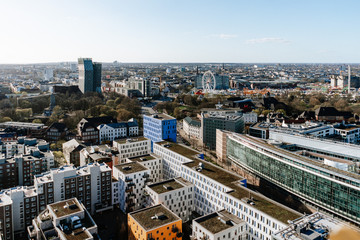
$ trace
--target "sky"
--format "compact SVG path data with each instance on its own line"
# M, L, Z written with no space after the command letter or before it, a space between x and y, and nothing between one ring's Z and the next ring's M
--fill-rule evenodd
M200 0L83 0L0 0L0 64L21 63L37 63L75 61L80 57L90 57L99 62L180 62L285 63L360 63L360 1L356 0L315 0Z

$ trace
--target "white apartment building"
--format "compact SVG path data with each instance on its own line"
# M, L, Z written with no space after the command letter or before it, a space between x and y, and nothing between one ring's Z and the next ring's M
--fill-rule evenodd
M243 113L243 119L245 124L249 124L256 123L258 120L258 115L254 112L249 112L247 113Z
M247 225L245 221L237 217L225 210L221 210L198 218L192 221L192 227L193 233L192 237L195 239L220 240L226 239L228 240L233 239L240 240L244 240L248 239L247 232Z
M188 138L191 138L200 139L201 129L201 122L197 120L195 120L189 117L185 117L183 121L183 130Z
M147 200L147 206L152 206L160 204L164 205L168 208L174 213L181 218L183 222L188 221L193 210L194 198L194 185L191 183L180 177L145 186L145 190L149 196Z
M120 192L119 194L120 188L120 184L118 180L116 180L113 176L112 181L112 203L113 207L115 205L119 205L120 203L120 198L119 200Z
M137 162L150 170L150 175L149 180L153 183L159 182L163 180L163 174L162 159L158 156L155 154L147 154L149 155L144 155L136 157L130 158L128 158L126 162Z
M355 125L335 125L334 128L335 134L340 136L342 140L343 141L347 143L358 143L360 139L360 127Z
M96 163L89 163L91 164L76 168L73 166L66 166L52 170L48 173L40 175L35 178L35 183L34 185L39 194L46 193L46 186L43 185L51 181L54 187L53 196L53 202L60 201L74 197L77 197L86 207L92 214L103 210L112 209L112 202L111 197L112 193L111 176L111 168L107 165L103 163L102 164Z
M102 124L97 127L99 131L99 139L100 143L106 141L114 141L112 140L128 137L133 137L138 136L139 130L138 124L136 120L132 118L128 122L112 123L106 124Z
M150 180L150 170L137 162L131 162L117 165L113 168L113 175L119 182L119 204L120 208L124 213L131 212L137 210L141 208L145 205L145 199L144 192L145 186Z
M18 239L17 236L18 233L24 232L25 228L31 224L32 219L36 217L41 211L45 210L47 204L76 197L93 213L111 209L113 208L112 201L111 168L105 164L93 163L82 167L76 168L72 166L66 166L57 169L53 169L48 172L35 176L34 181L34 185L29 187L18 187L4 190L0 192L0 199L8 199L4 202L11 202L12 216L12 224L15 235L8 239ZM0 216L0 222L7 222L6 215ZM0 228L0 234L4 232Z
M117 163L114 163L114 165L120 164L125 162L126 158L136 157L139 156L146 155L151 153L151 141L147 138L143 137L140 137L136 138L131 138L113 141L113 147L114 147L118 150L119 154L118 153L119 158Z
M2 220L5 220L0 222L0 232L2 236L2 239L6 240L9 239L14 239L14 233L12 204L13 204L13 202L9 196L1 194L0 197L0 216L2 216Z
M32 225L27 228L27 232L29 235L29 239L35 240L52 239L68 240L71 239L94 239L97 234L97 226L96 224L84 206L75 198L46 205L48 207L32 220Z
M250 239L260 240L271 240L271 234L287 226L287 221L295 219L301 216L301 214L244 187L247 181L230 172L197 158L198 153L179 144L164 142L154 144L154 153L162 157L164 168L164 178L167 179L181 176L181 177L194 184L195 201L194 203L195 211L201 214L207 214L224 209L239 218L245 221L248 227L248 232Z

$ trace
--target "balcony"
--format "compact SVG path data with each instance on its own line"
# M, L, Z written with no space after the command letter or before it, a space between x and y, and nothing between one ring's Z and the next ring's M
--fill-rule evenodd
M177 227L173 227L175 228L172 228L172 232L174 233L178 232L178 228Z
M131 182L127 184L128 187L132 187L135 186L135 183Z
M126 188L125 191L126 193L130 193L134 190L131 188Z
M145 173L143 176L143 178L149 178L151 176L149 174Z
M150 182L152 182L152 179L149 178L145 179L146 184L147 183Z
M131 182L133 179L129 177L126 177L125 180L125 182Z

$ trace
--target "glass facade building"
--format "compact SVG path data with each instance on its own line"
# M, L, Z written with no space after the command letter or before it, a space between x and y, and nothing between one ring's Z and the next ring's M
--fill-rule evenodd
M91 92L101 92L101 78L102 64L100 63L93 63L91 58L80 58L78 59L79 79L79 89L80 89L82 93Z
M242 133L244 130L244 121L242 116L233 116L229 115L221 116L207 116L207 117L203 115L201 120L202 130L203 143L207 147L211 149L215 149L216 147L216 129L225 130L238 133Z
M338 216L359 224L360 220L360 178L358 174L353 174L330 167L321 167L319 163L311 160L291 153L260 141L246 136L234 135L227 136L227 157L235 163L263 178L316 205L321 208Z

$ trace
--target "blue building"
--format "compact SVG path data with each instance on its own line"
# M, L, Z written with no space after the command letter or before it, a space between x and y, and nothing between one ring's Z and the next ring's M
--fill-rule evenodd
M152 144L155 142L160 142L164 140L170 141L172 142L176 142L177 132L177 123L176 119L166 114L156 114L152 115L144 115L143 118L143 127L144 137L148 138L151 140Z

